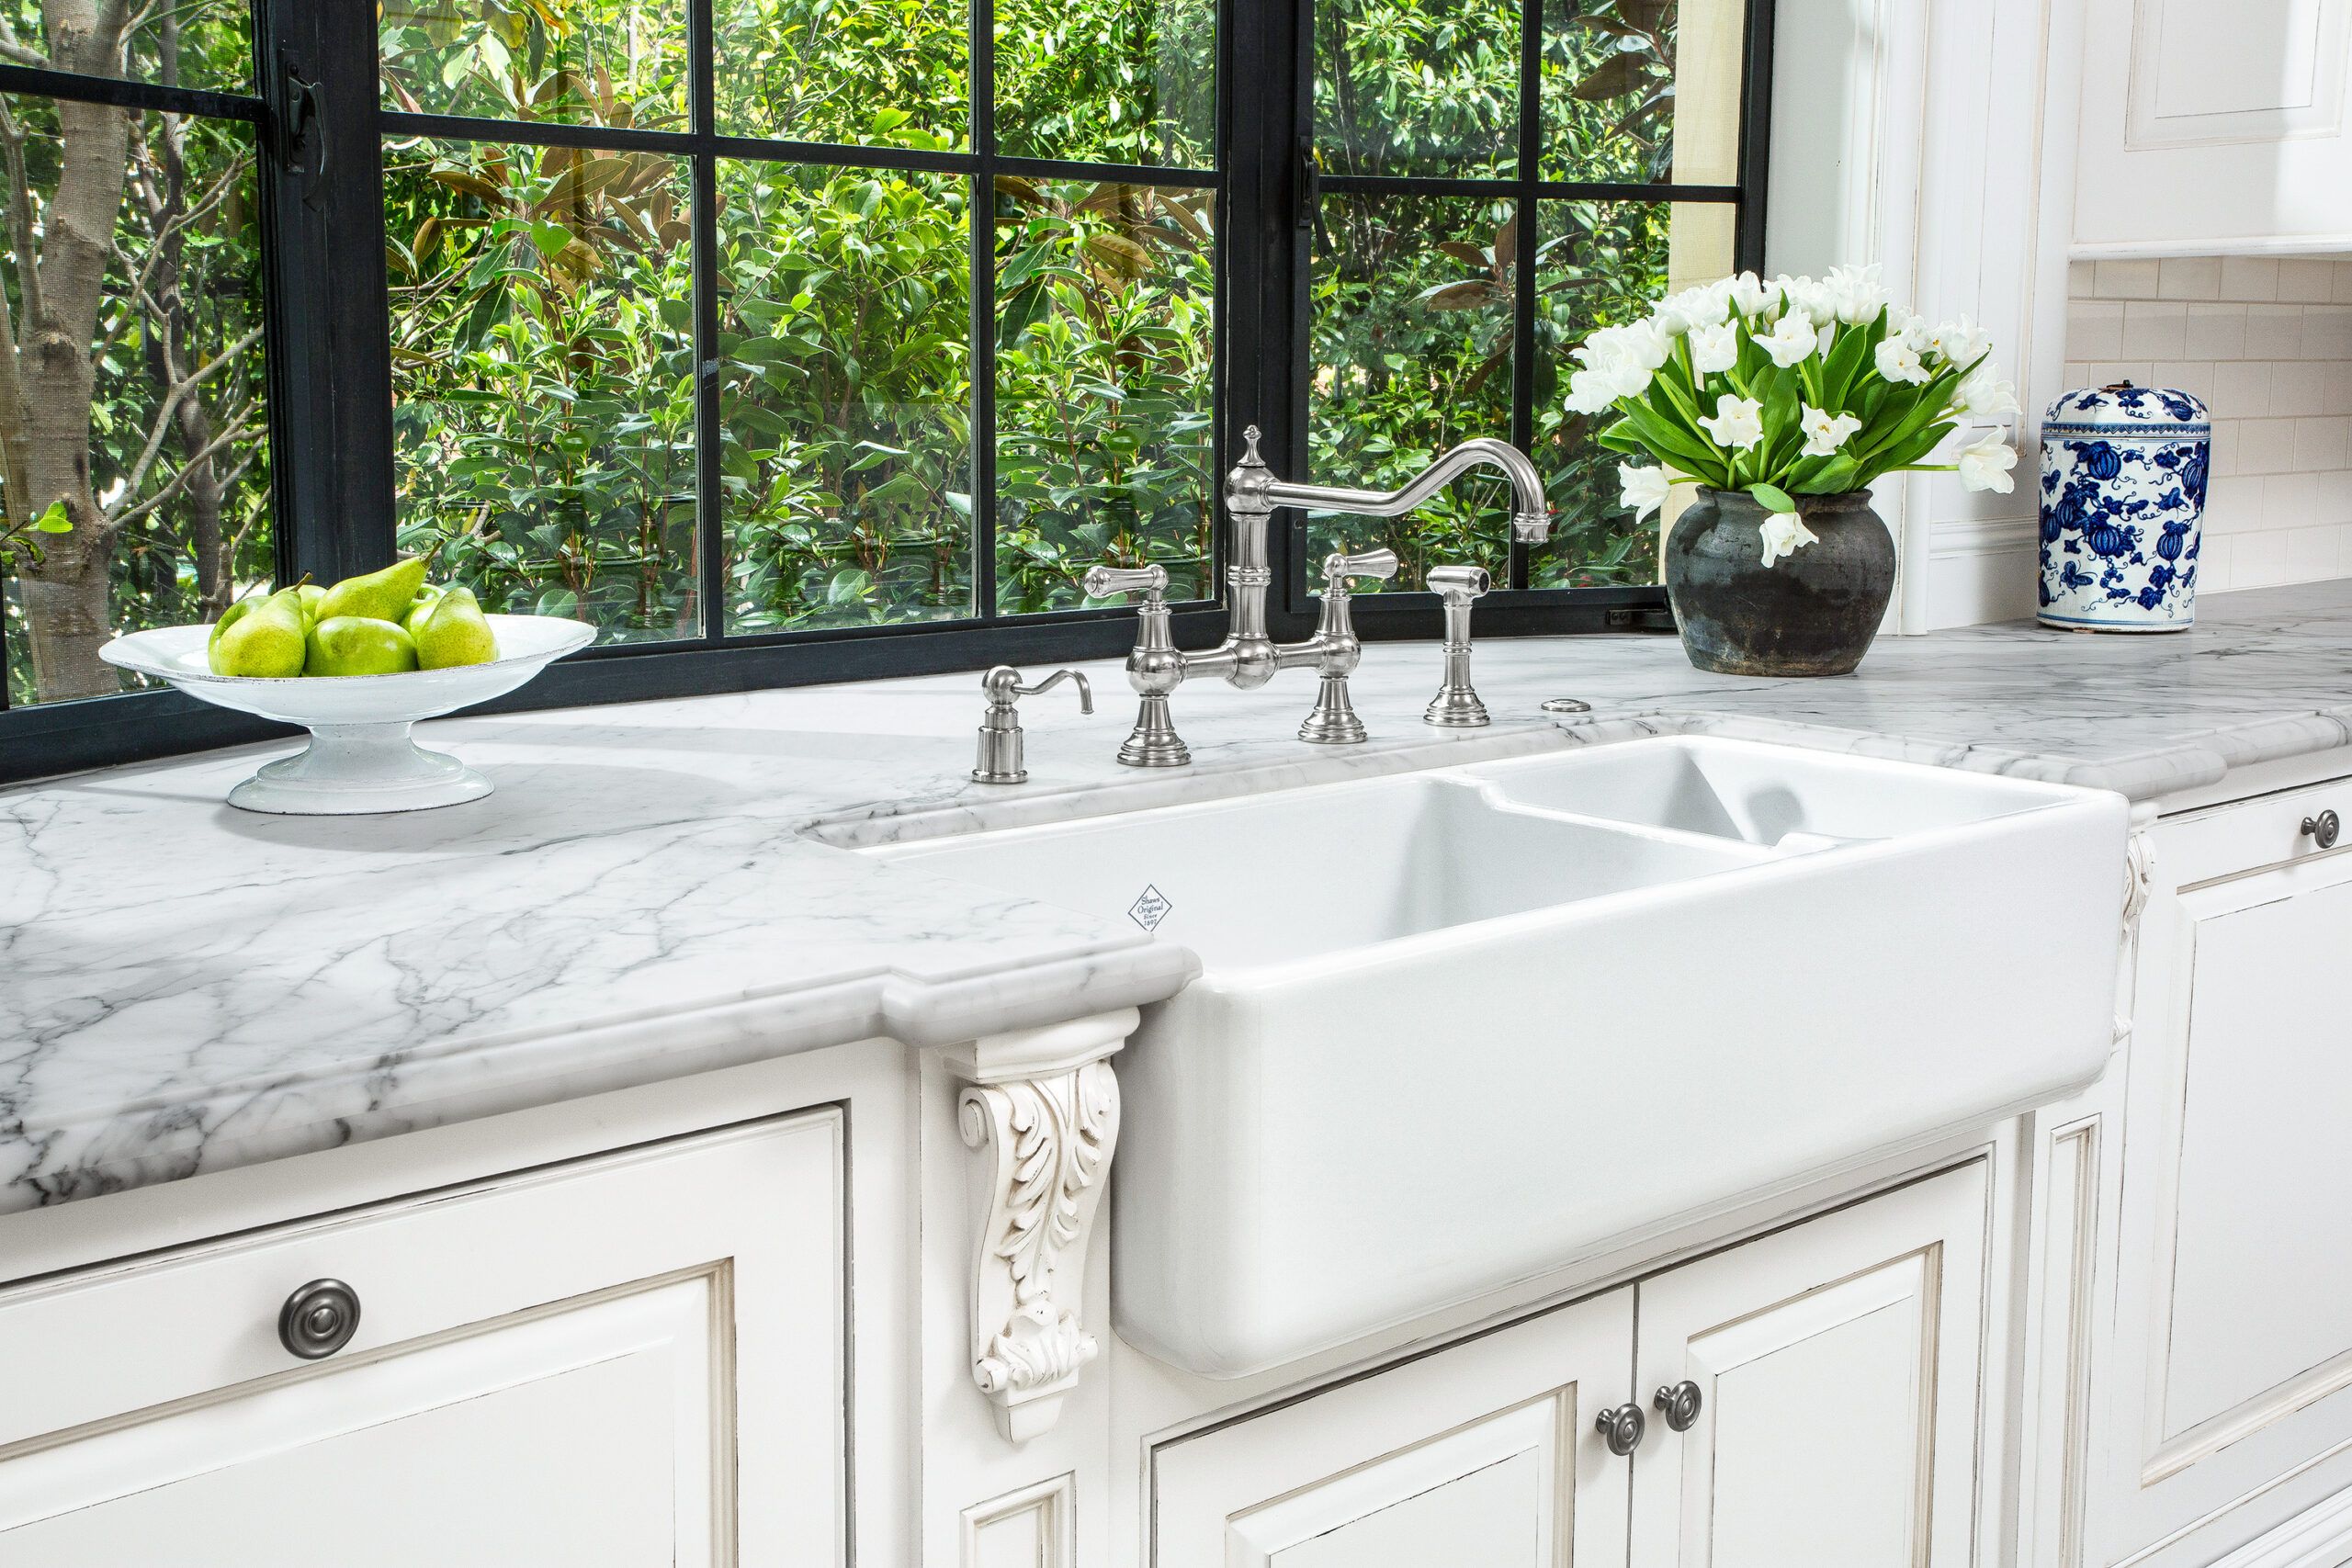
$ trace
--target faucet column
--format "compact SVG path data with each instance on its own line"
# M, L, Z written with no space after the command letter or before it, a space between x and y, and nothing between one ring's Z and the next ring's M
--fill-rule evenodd
M1350 582L1357 578L1389 579L1398 570L1398 558L1391 550L1380 549L1355 555L1332 554L1326 558L1322 609L1313 644L1317 652L1316 665L1320 680L1317 703L1298 732L1301 739L1316 744L1349 744L1365 741L1369 734L1351 706L1348 681L1361 662L1361 642L1352 631Z
M1129 682L1141 699L1136 725L1119 750L1118 761L1125 765L1142 767L1178 767L1191 762L1189 749L1173 728L1169 696L1186 678L1185 658L1173 645L1170 614L1164 598L1168 580L1165 569L1156 565L1139 569L1092 568L1082 580L1086 593L1092 598L1140 593L1137 642L1125 661Z

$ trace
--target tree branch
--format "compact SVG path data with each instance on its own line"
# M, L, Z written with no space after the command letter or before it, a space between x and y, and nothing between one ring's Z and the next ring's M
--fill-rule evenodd
M151 513L175 496L203 464L233 443L252 437L258 428L244 422L244 410L241 410L229 428L187 459L153 495L109 518L107 525L118 531ZM241 474L252 460L249 457L232 475Z
M127 497L138 493L169 430L179 403L211 377L232 363L261 338L263 329L257 326L248 331L205 365L176 381L165 397L140 456L127 478L122 493ZM112 519L119 524L122 518Z

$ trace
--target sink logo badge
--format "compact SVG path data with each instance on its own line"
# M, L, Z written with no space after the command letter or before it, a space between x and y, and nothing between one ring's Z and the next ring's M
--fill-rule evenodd
M1153 932L1172 910L1172 905L1155 886L1148 885L1128 911L1129 917L1147 932Z

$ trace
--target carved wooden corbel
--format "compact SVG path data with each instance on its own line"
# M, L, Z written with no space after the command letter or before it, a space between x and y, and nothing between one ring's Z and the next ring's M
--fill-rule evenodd
M1131 1009L1047 1028L986 1037L946 1053L948 1064L967 1083L958 1100L959 1132L966 1145L989 1156L978 1171L980 1213L970 1337L974 1382L995 1406L998 1427L1008 1439L1019 1443L1051 1428L1063 1398L1101 1348L1081 1316L1085 1251L1116 1144L1120 1113L1119 1085L1107 1061L1136 1026L1138 1015Z

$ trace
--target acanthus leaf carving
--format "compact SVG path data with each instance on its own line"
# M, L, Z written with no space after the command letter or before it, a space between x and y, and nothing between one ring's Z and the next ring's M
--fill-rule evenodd
M1046 1076L967 1086L959 1099L959 1130L967 1148L995 1150L993 1179L980 1237L973 1335L975 1383L996 1404L1001 1429L1015 1442L1050 1427L1060 1398L1101 1348L1080 1317L1084 1247L1116 1143L1120 1107L1116 1077L1106 1062L1096 1060Z

